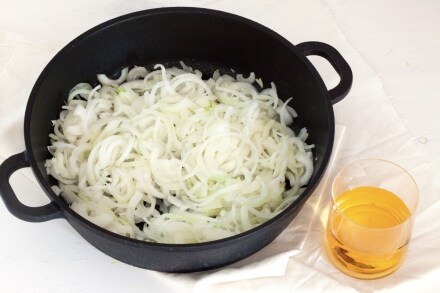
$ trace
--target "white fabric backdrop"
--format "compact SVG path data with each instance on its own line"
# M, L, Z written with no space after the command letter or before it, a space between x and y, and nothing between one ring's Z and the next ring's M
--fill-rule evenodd
M33 84L43 68L59 49L82 32L106 20L133 11L164 6L201 6L235 13L255 20L278 32L294 44L311 40L326 42L338 49L351 66L354 74L353 88L345 99L334 106L337 125L337 140L332 163L321 185L295 220L274 242L250 258L222 269L207 272L188 274L165 274L138 269L114 260L95 249L84 240L63 219L39 224L26 223L13 217L0 201L0 292L16 292L81 291L85 292L148 291L158 292L187 291L251 291L255 292L300 290L307 291L370 291L432 290L440 288L440 233L438 192L440 188L440 119L436 112L440 107L440 33L440 1L323 1L262 1L203 0L173 1L124 1L120 0L102 1L21 1L3 0L0 8L0 161L24 150L23 133L23 118L27 99ZM354 159L373 156L384 158L400 164L413 174L421 190L421 199L407 258L403 265L395 274L379 280L361 281L343 275L328 262L322 248L329 196L329 186L325 184L341 166ZM28 169L12 175L12 183L16 192L24 203L35 206L49 202ZM321 59L313 57L312 61L317 67L328 87L336 85L339 79L329 65Z

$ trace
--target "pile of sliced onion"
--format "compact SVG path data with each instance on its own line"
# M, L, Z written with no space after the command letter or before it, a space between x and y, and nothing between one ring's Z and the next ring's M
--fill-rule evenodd
M47 172L58 180L58 186L53 187L78 214L97 225L112 232L141 240L163 243L190 243L211 241L234 235L256 227L278 214L296 199L311 176L313 169L311 146L306 144L307 132L304 128L297 135L288 127L297 115L292 108L278 98L275 84L259 92L253 84L262 82L252 72L249 77L221 75L216 71L209 80L203 80L201 72L182 64L182 69L156 65L151 73L144 67L125 68L118 79L114 80L102 74L97 75L100 85L93 88L90 84L81 83L72 88L58 120L53 121L54 131L50 136L51 144L48 148L53 157L46 161Z

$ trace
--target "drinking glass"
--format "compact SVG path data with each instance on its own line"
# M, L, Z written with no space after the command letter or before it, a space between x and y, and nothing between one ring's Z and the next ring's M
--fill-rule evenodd
M418 204L419 194L417 186L411 175L401 167L389 161L378 159L362 159L354 162L343 168L335 178L332 188L332 205L330 210L326 232L326 251L332 263L341 271L351 276L362 279L376 279L390 274L399 268L405 256L411 235L415 211Z

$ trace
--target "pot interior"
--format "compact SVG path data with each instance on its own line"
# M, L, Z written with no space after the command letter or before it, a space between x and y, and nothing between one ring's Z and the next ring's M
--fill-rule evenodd
M316 185L325 168L332 146L334 126L332 107L327 99L326 89L317 73L304 56L291 44L274 32L258 24L233 15L199 9L182 9L166 9L145 11L114 19L90 30L77 38L60 51L42 72L33 89L27 106L25 124L25 134L26 146L34 173L42 186L53 200L61 203L61 199L54 195L49 186L56 183L46 172L43 162L50 157L47 147L50 143L49 134L54 130L51 121L57 119L70 89L79 82L97 83L96 74L103 73L116 76L121 68L128 66L146 66L151 70L155 64L177 65L182 61L209 76L217 69L225 73L241 73L245 76L252 72L262 79L265 87L269 87L272 81L276 84L279 97L284 100L294 97L290 104L298 113L299 117L295 119L293 128L296 132L303 127L307 127L309 135L307 142L314 144L315 170L309 185Z

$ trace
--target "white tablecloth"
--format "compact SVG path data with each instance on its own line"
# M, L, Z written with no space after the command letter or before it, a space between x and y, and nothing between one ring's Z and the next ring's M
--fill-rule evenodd
M338 49L351 66L354 74L353 88L346 98L334 106L337 128L337 140L331 164L321 185L295 220L271 245L247 259L219 270L188 274L166 274L139 269L117 261L98 251L77 234L64 219L37 224L26 223L13 217L0 200L0 292L172 292L176 291L213 292L221 291L290 292L296 289L304 291L390 291L399 292L403 290L432 291L440 289L440 232L438 192L440 188L440 102L440 1L431 0L414 1L390 0L348 1L313 0L243 1L224 0L106 1L77 0L73 1L23 1L1 0L0 12L0 161L24 150L23 129L24 110L32 86L42 69L58 50L82 32L106 20L134 11L165 6L199 6L231 12L257 21L278 32L294 44L312 40L326 42ZM421 198L409 251L403 266L395 274L379 280L363 281L344 276L330 264L322 248L329 196L329 182L340 167L352 160L365 157L379 157L394 161L410 171L418 182ZM14 173L11 179L15 192L25 204L36 206L49 202L29 169ZM339 79L328 63L314 56L312 60L329 88L337 83Z

